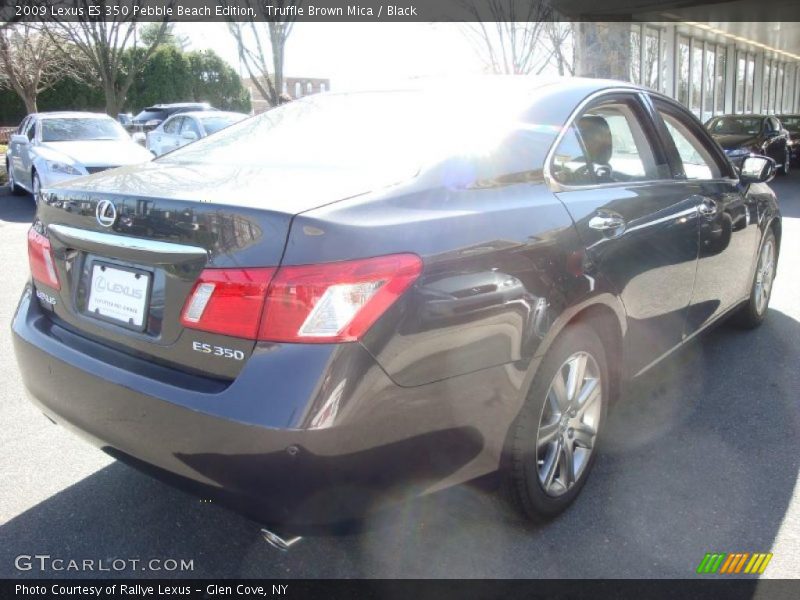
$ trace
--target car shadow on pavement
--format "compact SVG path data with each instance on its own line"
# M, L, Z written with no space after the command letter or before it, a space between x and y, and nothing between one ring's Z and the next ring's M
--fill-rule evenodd
M530 527L485 486L464 486L416 500L373 518L361 533L308 537L283 554L261 540L258 524L218 506L198 500L115 462L15 517L0 528L0 577L32 577L112 576L116 573L18 571L13 565L16 555L41 553L66 559L165 558L193 560L193 572L121 572L122 576L267 577L554 577L692 577L705 552L769 552L784 517L797 479L800 430L796 390L800 389L799 353L800 323L774 309L760 330L742 332L722 325L628 386L624 399L609 416L603 450L587 485L573 507L549 525Z
M32 222L36 208L33 198L27 194L18 196L12 195L6 185L0 188L0 223L5 222L12 222L17 223Z

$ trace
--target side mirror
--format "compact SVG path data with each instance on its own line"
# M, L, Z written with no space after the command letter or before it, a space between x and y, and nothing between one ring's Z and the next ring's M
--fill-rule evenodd
M197 133L193 131L186 131L181 134L181 137L185 140L192 142L190 141L195 141L199 138L198 137Z
M28 145L30 141L26 135L20 134L15 134L10 137L10 143L16 143L22 145Z
M776 164L774 160L768 157L762 156L749 156L743 161L740 176L740 181L745 184L760 183L768 182L774 178L776 170Z
M153 129L159 126L161 122L161 121L155 119L147 121L144 125L144 127L148 129Z

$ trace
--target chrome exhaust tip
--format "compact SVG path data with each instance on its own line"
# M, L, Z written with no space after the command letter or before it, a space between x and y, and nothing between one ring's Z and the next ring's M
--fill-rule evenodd
M265 541L273 547L283 552L288 551L290 547L300 541L303 537L297 536L285 538L272 531L262 527L261 534Z

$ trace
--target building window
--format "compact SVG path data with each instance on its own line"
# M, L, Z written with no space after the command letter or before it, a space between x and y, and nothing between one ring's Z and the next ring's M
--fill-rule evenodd
M703 83L703 42L693 39L691 43L691 75L690 98L690 109L699 117L701 114L701 106Z
M641 34L638 26L630 32L630 66L629 79L633 84L641 84Z
M703 79L703 116L701 120L704 121L712 116L714 111L715 74L716 76L715 65L716 55L715 46L712 44L706 44L704 52L705 57Z
M645 30L644 69L644 79L643 83L652 89L659 90L660 57L659 30L648 27Z
M715 96L715 113L725 113L725 89L726 77L727 55L726 47L719 45L716 48L716 61Z
M786 73L785 63L779 63L777 73L776 84L775 99L774 112L780 112L782 109L783 90L785 73Z
M747 69L745 89L745 108L746 112L751 113L753 112L754 100L754 88L755 66L755 57L749 53L747 56Z
M302 96L302 87L300 82L295 82L294 87L294 94L295 98L298 98Z
M690 52L689 39L679 35L678 42L678 50L677 57L678 61L677 70L677 84L676 88L678 101L688 107L689 101L689 60Z
M321 83L320 86L320 92L323 93L327 91L327 88L325 83Z
M735 101L734 112L738 114L744 112L746 63L746 58L742 51L736 51L736 69L735 90L734 95Z
M307 82L306 87L306 94L309 95L313 93L313 87L311 82Z

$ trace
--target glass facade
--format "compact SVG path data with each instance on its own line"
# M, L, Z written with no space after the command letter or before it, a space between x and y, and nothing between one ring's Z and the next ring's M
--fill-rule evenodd
M777 58L762 50L757 50L721 35L690 34L681 28L667 24L648 23L631 25L629 81L661 91L675 98L686 106L704 122L715 115L732 112L740 114L759 112L767 113L800 112L800 62Z

